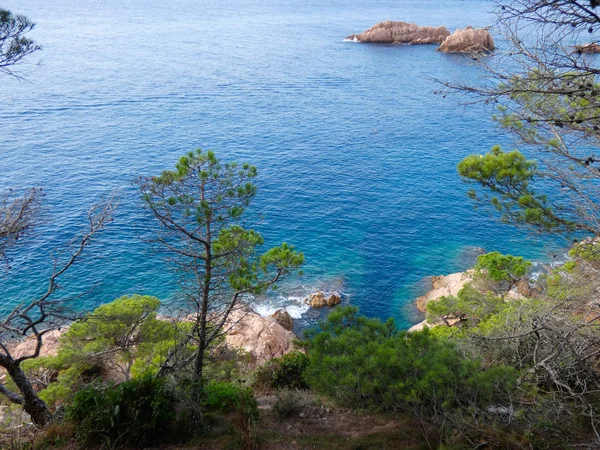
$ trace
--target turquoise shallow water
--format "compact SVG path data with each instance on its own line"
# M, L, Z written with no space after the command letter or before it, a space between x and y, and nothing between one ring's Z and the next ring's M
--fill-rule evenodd
M172 166L180 154L196 147L211 148L224 159L249 161L259 167L259 196L248 220L273 244L283 240L294 244L307 255L304 275L281 286L280 295L286 304L317 286L344 291L347 300L371 316L395 316L403 327L417 319L411 313L412 298L424 289L422 277L464 269L472 262L476 246L545 260L552 248L471 208L454 166L469 153L486 151L495 143L511 144L490 122L491 111L483 105L459 106L456 99L432 94L439 87L433 79L475 80L480 74L468 57L439 54L430 46L360 45L342 39L387 18L453 28L491 25L491 2L478 0L361 2L356 0L339 1L257 0L159 2L155 0L108 1L76 0L7 0L2 6L27 15L39 25L33 36L44 45L40 67L26 67L27 82L0 78L0 171L0 188L42 186L47 191L43 223L24 251L17 253L10 277L0 277L0 296L5 307L39 293L50 270L48 251L68 240L80 227L85 207L115 188L124 197L114 223L64 282L64 295L83 293L72 302L85 309L133 291L169 298L176 289L171 276L158 257L136 237L147 223L131 183L135 176L153 174Z

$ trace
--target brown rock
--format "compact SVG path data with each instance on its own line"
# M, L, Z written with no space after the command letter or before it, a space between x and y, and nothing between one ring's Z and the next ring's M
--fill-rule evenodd
M341 303L341 296L336 293L332 293L327 299L327 306L334 306Z
M68 325L60 329L53 330L45 334L43 338L43 343L39 355L40 357L49 356L56 356L60 345L60 338L68 329ZM13 346L9 345L13 357L17 358L34 353L37 342L34 336L31 336L26 339L18 343Z
M283 355L295 349L293 343L295 336L291 331L287 330L274 319L269 317L263 317L258 314L247 307L243 307L232 312L229 319L233 323L225 338L226 345L232 348L244 350L250 355L253 364L260 365L270 359Z
M386 21L378 23L371 28L359 34L350 35L345 39L366 43L383 43L406 44L440 44L450 35L449 31L443 26L437 27L424 27L409 23L386 20Z
M284 309L279 309L270 316L274 319L285 329L291 331L293 327L293 319L288 312Z
M408 332L422 331L425 327L426 325L429 329L435 327L439 325L439 323L430 323L426 320L414 325L410 328L409 328Z
M341 303L341 296L337 293L332 293L327 298L322 291L318 291L311 294L304 300L310 307L315 308L320 308L326 306L331 307Z
M437 50L443 52L471 53L490 52L495 49L494 41L490 33L485 28L477 28L467 27L467 28L457 30L445 39Z
M305 299L305 301L310 307L315 308L319 308L324 306L328 303L323 292L319 291L316 292L311 294Z
M522 279L515 284L516 291L522 296L527 298L531 298L533 293L532 287L529 284L526 280Z

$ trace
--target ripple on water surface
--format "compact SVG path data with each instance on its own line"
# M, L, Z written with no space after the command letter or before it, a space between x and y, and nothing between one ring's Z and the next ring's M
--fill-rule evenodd
M360 306L364 313L382 317L395 316L403 327L416 320L405 308L423 287L420 282L425 276L464 269L472 260L471 249L481 247L543 259L547 251L542 243L471 209L454 166L465 156L507 141L488 120L491 112L481 105L464 108L432 92L439 88L433 78L475 80L479 73L469 58L443 55L430 46L359 45L342 39L387 18L454 27L491 25L491 2L477 0L378 2L367 6L357 0L317 2L262 0L224 2L183 0L174 6L153 0L136 0L124 3L65 0L58 9L43 0L7 0L3 6L27 15L38 23L34 36L44 45L40 68L27 68L28 83L3 78L0 94L0 120L3 132L0 187L43 186L47 192L43 224L29 241L31 251L15 253L14 269L0 283L0 293L7 307L43 291L52 264L47 255L53 247L66 243L82 224L84 208L114 188L124 197L114 223L64 282L64 295L83 292L76 305L85 309L133 291L168 299L177 287L157 256L137 238L149 221L141 211L131 181L138 175L155 174L172 166L180 154L197 147L214 149L224 159L249 161L259 167L259 197L248 219L273 245L283 240L294 244L307 255L303 276L284 285L259 309L265 313L285 304L293 315L310 317L300 299L319 285L330 291L343 279L344 301Z

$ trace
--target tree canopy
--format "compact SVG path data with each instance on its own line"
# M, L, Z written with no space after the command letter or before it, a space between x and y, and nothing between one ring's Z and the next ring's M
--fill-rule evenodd
M26 57L41 48L41 46L25 35L34 30L35 24L25 16L16 14L16 15L5 9L0 9L0 72L9 75L18 76L15 71L15 67L23 63Z
M243 300L266 291L303 264L303 255L286 243L266 250L261 249L265 241L259 233L243 226L242 217L258 191L252 181L257 175L256 168L247 163L241 164L234 162L222 163L212 151L196 150L181 157L172 171L165 171L159 176L138 178L138 183L144 204L158 223L154 241L167 256L168 261L177 273L182 296L187 304L185 314L192 319L193 326L189 338L197 348L193 364L193 378L200 381L205 363L205 352L222 334L227 327L231 312L240 307ZM164 370L175 370L189 364L189 359L179 357L175 351L165 365Z

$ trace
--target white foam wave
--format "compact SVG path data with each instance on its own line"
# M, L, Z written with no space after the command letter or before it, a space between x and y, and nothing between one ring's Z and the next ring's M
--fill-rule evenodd
M304 301L304 297L292 296L285 297L280 295L279 297L259 302L253 305L253 309L262 316L269 316L279 309L283 309L288 312L292 318L297 319L301 318L303 314L308 311L309 307Z

